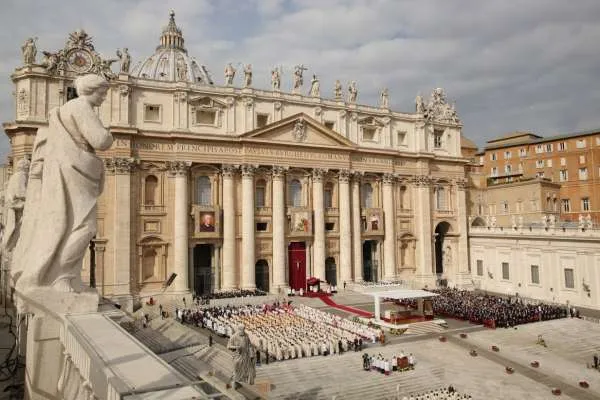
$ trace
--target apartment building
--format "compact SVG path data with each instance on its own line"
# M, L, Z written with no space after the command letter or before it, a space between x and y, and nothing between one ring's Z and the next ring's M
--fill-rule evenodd
M598 185L600 178L600 130L591 130L543 138L530 132L515 132L499 138L488 141L487 145L479 155L479 162L483 167L483 172L487 178L487 187L495 185L493 184L526 181L536 178L561 184L559 202L561 219L567 221L578 221L579 215L591 215L594 223L600 223L600 192Z

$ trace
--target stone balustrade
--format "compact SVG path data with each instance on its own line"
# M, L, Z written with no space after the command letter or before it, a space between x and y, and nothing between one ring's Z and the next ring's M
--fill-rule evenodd
M25 306L29 316L26 331L26 398L32 399L115 400L135 395L139 399L153 398L168 399L209 399L208 395L197 386L200 382L189 380L135 339L115 322L112 318L124 316L121 312L99 312L77 313L59 313L39 299L31 299L16 292L18 302Z
M563 227L557 224L553 227L533 226L512 227L500 226L493 227L483 226L471 226L468 233L472 236L486 235L507 236L515 235L524 236L556 236L568 238L580 237L583 238L596 238L600 239L600 229L595 228L591 229L575 227Z

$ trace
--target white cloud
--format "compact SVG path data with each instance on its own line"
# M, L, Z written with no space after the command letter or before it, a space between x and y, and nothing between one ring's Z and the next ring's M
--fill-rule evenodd
M350 80L358 81L360 102L375 104L380 88L389 87L392 107L412 112L414 96L419 92L427 96L433 87L446 87L449 98L457 100L457 109L464 123L464 132L480 145L490 138L511 130L529 129L541 134L550 134L600 126L600 114L596 110L600 94L600 82L596 79L600 66L597 45L600 41L600 3L595 0L578 0L576 7L562 0L532 0L516 3L503 0L425 1L383 0L183 0L166 3L158 0L82 2L72 0L39 2L14 0L3 6L0 22L4 28L0 34L0 119L8 122L14 116L13 89L9 76L20 61L20 45L27 36L39 36L39 50L54 50L62 47L69 32L83 26L93 38L101 54L112 55L117 47L129 47L135 63L153 53L163 26L167 23L169 7L175 9L177 22L183 30L189 52L212 70L216 83L223 83L222 70L227 61L253 63L256 86L269 87L269 69L275 65L284 65L284 87L289 88L292 65L303 63L321 79L323 95L331 95L333 82L339 78L345 87ZM0 145L0 154L5 153L9 146L5 139Z

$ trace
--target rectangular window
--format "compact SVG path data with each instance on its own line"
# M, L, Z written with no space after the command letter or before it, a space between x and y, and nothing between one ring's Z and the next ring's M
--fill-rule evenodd
M540 283L539 276L539 266L537 265L531 265L531 283L535 284L539 284Z
M585 197L581 199L581 207L582 211L590 211L590 202L589 198Z
M588 175L587 168L579 168L579 180L586 180L588 179Z
M257 186L255 190L255 206L258 207L265 207L265 201L266 195L265 197L266 188L263 186Z
M543 153L544 148L543 145L539 144L536 147L536 153L541 154L539 153Z
M558 150L561 151L565 151L567 149L567 145L566 142L562 142L558 143Z
M505 280L509 280L510 277L509 264L510 263L504 262L502 264L502 279Z
M585 164L586 160L586 159L585 155L580 155L579 158L579 163L581 164Z
M546 144L545 149L546 152L552 152L553 150L553 146L550 142L549 144Z
M335 227L335 223L331 222L327 222L326 224L325 222L325 230L328 231L334 231Z
M479 276L483 276L483 260L476 260L477 275Z
M560 160L560 165L562 166L566 166L566 159L565 157L561 157Z
M484 158L485 157L481 156L479 158L479 164L482 165L484 164Z
M561 199L561 204L563 212L570 212L571 210L570 203L570 199Z
M160 113L161 109L160 105L145 105L144 110L144 121L151 122L160 122L161 118L161 114Z
M443 132L441 131L434 131L434 148L438 149L443 147Z
M571 268L566 268L564 269L565 283L565 288L573 289L575 287L574 282L574 270Z
M498 176L498 174L497 167L492 167L491 172L491 176Z
M256 117L256 127L259 128L268 125L269 117L269 115L267 114L257 114Z
M568 181L568 170L564 169L559 171L559 179L561 182L566 181Z
M543 168L544 166L544 160L536 160L536 168Z
M546 159L546 166L551 168L553 165L552 159L548 159L547 161Z
M505 151L504 154L504 158L507 159L511 159L511 157L512 153L509 151Z
M506 174L510 174L512 173L512 169L511 165L506 165L505 168L505 172Z
M586 143L585 139L579 139L578 141L577 139L576 146L578 148L584 148L586 147Z
M526 157L527 155L527 150L525 148L521 148L519 151L520 157Z
M496 153L494 152L495 153L491 153L490 156L491 161L496 161L497 159Z
M331 121L325 121L325 124L324 122L325 127L331 130L334 130L335 124L335 122Z
M207 110L201 109L196 111L196 124L205 125L215 125L216 116L217 112L214 110Z
M543 171L541 172L537 172L536 174L536 178L544 178L544 176L545 176Z
M268 229L268 223L264 222L257 222L256 225L256 231L261 232L266 232Z
M406 132L404 131L401 131L397 132L397 145L400 146L404 146L407 144L405 143L406 137Z
M596 145L600 145L600 136L599 136L597 137L596 138Z
M370 128L364 127L362 128L363 136L363 140L366 141L375 141L376 137L376 128Z
M509 206L508 202L503 202L503 212L504 214L508 214L509 212Z

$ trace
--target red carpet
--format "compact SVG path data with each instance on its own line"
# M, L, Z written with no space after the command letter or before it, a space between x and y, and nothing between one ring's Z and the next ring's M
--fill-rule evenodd
M367 318L372 318L373 314L358 308L342 305L340 305L334 302L330 297L326 296L319 296L319 297L323 302L332 307Z

